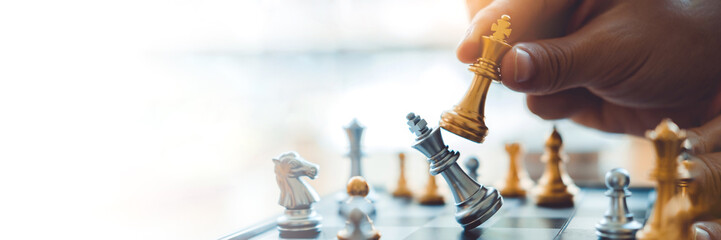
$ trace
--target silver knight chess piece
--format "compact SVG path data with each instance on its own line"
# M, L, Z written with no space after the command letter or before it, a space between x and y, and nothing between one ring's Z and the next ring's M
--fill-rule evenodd
M307 161L294 152L287 152L273 159L277 183L280 189L280 194L279 205L286 208L284 215L277 219L278 230L281 238L303 238L316 236L320 231L322 217L316 213L312 205L319 200L317 192L304 180L299 177L305 176L314 179L318 173L318 165Z
M430 164L430 173L433 175L441 174L449 186L455 199L456 207L456 212L455 217L457 222L461 224L465 230L473 229L487 220L496 213L503 203L503 199L497 190L491 187L486 187L479 184L470 178L460 167L456 162L459 157L459 153L448 149L443 140L441 135L440 128L433 129L428 127L426 121L413 113L409 113L407 117L409 128L417 137L413 147L419 151L427 157Z
M635 234L642 226L639 222L635 221L632 213L628 209L626 202L626 198L632 195L628 188L630 181L629 174L625 169L619 168L615 168L606 173L605 177L606 185L609 189L604 194L610 198L610 205L603 218L596 226L596 232L598 237L602 239L635 239Z

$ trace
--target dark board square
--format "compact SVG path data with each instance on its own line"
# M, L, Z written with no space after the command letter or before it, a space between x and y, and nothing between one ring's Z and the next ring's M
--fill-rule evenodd
M521 239L548 240L554 239L558 233L559 229L505 229L483 228L478 228L467 231L465 231L461 228L436 228L430 227L428 228L423 228L416 231L406 239L421 240L431 240L446 239L450 240L454 239L463 240L498 240Z
M561 229L565 224L568 218L555 218L533 217L503 217L496 222L491 228L542 228Z

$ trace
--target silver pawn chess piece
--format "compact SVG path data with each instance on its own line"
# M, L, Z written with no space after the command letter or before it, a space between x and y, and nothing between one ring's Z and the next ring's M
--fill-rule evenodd
M458 152L448 149L448 147L443 141L439 128L434 129L427 127L426 121L413 113L409 113L407 117L409 128L417 137L413 148L419 151L427 157L430 164L430 173L433 175L441 174L449 186L455 199L456 207L455 219L467 230L472 229L480 225L496 213L503 203L503 199L497 190L491 187L485 187L477 183L468 176L460 167L456 162L459 156Z
M625 198L631 196L631 192L627 189L630 182L629 174L624 168L615 168L606 173L605 178L606 185L609 189L604 194L610 198L610 206L604 215L604 217L596 226L596 233L599 238L604 239L635 239L635 233L643 227L640 223L634 220L633 215L628 209Z
M478 170L480 165L479 160L475 157L468 157L464 162L465 167L468 172L469 176L475 181L478 182Z
M360 125L357 119L353 119L351 123L348 126L344 127L349 140L350 150L347 156L350 158L351 164L351 171L349 179L356 176L360 176L363 177L362 166L362 158L364 155L362 149L361 141L363 132L366 129ZM376 196L372 186L369 186L370 190L368 194L367 199L374 203ZM337 199L340 203L345 201L350 197L344 192L342 192L337 195Z
M276 180L281 192L279 201L279 205L286 207L285 214L277 219L278 228L281 238L296 238L311 237L317 235L320 231L322 217L316 213L312 205L319 200L317 192L302 179L299 177L306 176L313 180L317 176L319 167L315 164L302 159L295 151L282 154L273 160L275 167Z
M349 213L345 228L338 232L337 238L341 240L376 240L380 238L380 233L374 228L372 220L361 210L356 208Z

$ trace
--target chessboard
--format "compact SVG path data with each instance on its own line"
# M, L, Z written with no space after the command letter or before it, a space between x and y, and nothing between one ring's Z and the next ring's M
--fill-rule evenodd
M451 199L446 199L446 204L439 206L423 206L410 199L394 198L383 189L376 188L376 214L371 217L376 228L381 234L381 239L411 239L415 240L434 239L475 239L494 240L527 239L541 240L552 239L571 239L575 240L598 239L594 228L609 207L609 198L604 195L606 188L581 188L580 194L576 195L574 207L556 208L538 207L530 199L504 198L504 204L496 214L478 227L466 232L454 219L455 207ZM339 203L335 197L329 196L316 203L316 209L323 218L321 234L315 239L336 239L336 235L345 225L345 220L339 214ZM631 188L632 196L627 198L628 208L638 222L644 223L652 206L654 193L653 189L645 188ZM279 239L274 218L264 222L221 238L225 240L258 239Z

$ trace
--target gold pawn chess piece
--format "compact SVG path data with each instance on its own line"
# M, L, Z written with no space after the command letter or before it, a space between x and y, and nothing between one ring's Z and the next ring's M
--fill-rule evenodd
M440 127L469 140L479 143L482 143L488 131L488 129L484 121L484 109L486 96L492 80L500 81L500 75L499 69L501 57L512 47L507 43L506 38L510 36L511 31L510 26L510 16L504 15L492 25L491 30L495 32L490 36L482 36L482 50L481 57L477 59L475 63L469 66L469 70L475 73L470 87L463 98L454 108L443 113L441 117Z
M444 201L443 196L438 193L438 185L437 187L435 176L431 175L429 171L428 173L428 177L429 176L427 185L426 186L425 193L421 196L420 196L418 200L421 205L443 205Z
M686 159L684 159L679 162L679 165L677 171L677 186L676 193L686 198L693 200L691 197L694 194L689 194L689 186L693 181L691 174L689 169L690 161Z
M404 153L400 153L398 154L400 165L400 175L398 180L397 187L393 193L391 194L395 197L410 198L412 197L412 193L408 187L407 184L405 173L405 155Z
M523 158L522 160L523 153L521 145L518 143L512 143L504 145L509 157L509 170L504 182L497 184L502 196L511 198L516 197L525 197L527 192L533 187L534 182L530 178L523 164Z
M368 240L375 240L380 239L381 235L373 226L373 222L368 215L369 209L366 209L362 206L356 206L346 214L348 216L348 220L346 223L346 228L337 233L337 238L341 240L355 240L359 239ZM369 185L363 177L357 176L353 176L349 181L347 185L347 194L352 197L367 197L369 190Z
M664 119L654 130L646 132L646 137L652 141L656 150L657 160L654 168L651 172L651 179L656 181L656 200L651 213L643 229L639 230L636 235L637 239L664 239L669 234L676 235L681 233L670 233L664 232L671 226L666 226L668 217L663 214L666 209L669 202L676 194L678 167L678 157L681 153L681 145L686 137L685 131L679 129L678 126L669 119Z
M568 177L564 178L564 175L567 176L564 165L565 157L561 152L563 143L560 135L554 126L553 131L547 140L544 154L540 159L547 163L543 174L539 180L537 186L532 190L537 205L551 207L569 207L574 205L574 197L575 193L572 188L577 188L574 184L567 181Z

